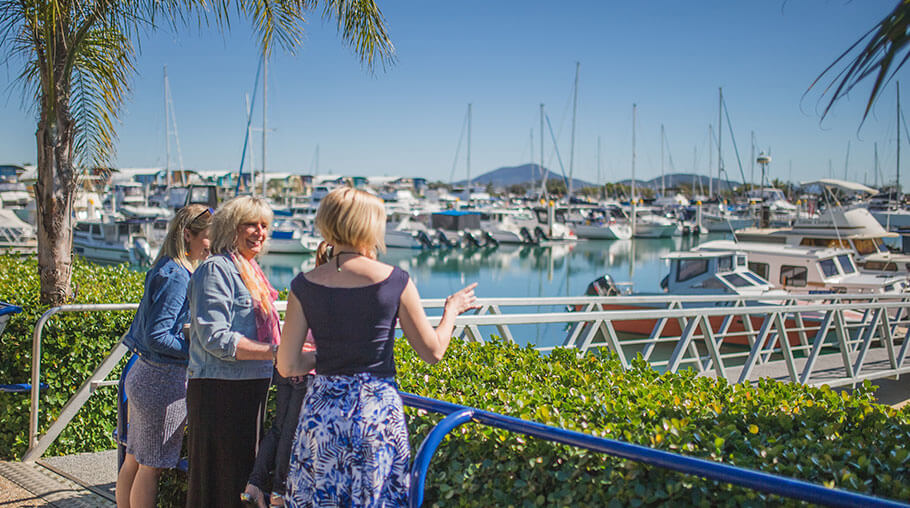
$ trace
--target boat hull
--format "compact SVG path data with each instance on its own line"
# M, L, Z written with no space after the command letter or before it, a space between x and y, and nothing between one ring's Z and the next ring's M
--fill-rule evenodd
M645 337L650 336L658 323L658 319L643 319L635 320L624 319L611 321L617 333ZM726 333L723 343L732 345L749 346L745 322L742 316L735 316L732 321ZM683 330L680 319L668 319L661 330L660 337L668 338L681 336ZM601 306L603 311L624 310L648 310L665 309L664 306L629 305L619 304L605 304ZM708 317L712 333L716 334L720 332L726 318L722 316ZM765 316L752 314L749 318L752 330L757 332L764 323ZM819 322L807 322L804 318L805 334L811 339L818 330ZM789 345L795 346L800 344L800 333L796 331L788 332ZM788 330L798 328L797 322L791 318L785 319L785 325ZM697 333L701 333L700 329Z
M594 225L574 224L572 228L578 238L587 239L604 239L608 240L623 239L627 239L631 238L631 228L627 225L610 224L608 225Z

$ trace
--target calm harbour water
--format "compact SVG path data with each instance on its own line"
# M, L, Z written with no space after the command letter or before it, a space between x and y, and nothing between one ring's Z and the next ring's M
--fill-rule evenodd
M476 293L479 297L549 297L582 295L590 282L606 273L610 274L616 282L631 282L635 292L658 292L660 280L668 274L667 262L660 258L675 250L687 250L696 243L710 239L704 236L699 239L680 237L661 239L641 239L608 241L588 240L542 247L506 245L493 249L462 249L428 250L390 249L379 259L408 271L423 298L443 298L472 282L478 282ZM263 270L277 289L287 288L296 273L314 268L314 256L266 255L260 260ZM542 346L555 345L564 335L564 325L514 327L511 331L519 344L533 343Z

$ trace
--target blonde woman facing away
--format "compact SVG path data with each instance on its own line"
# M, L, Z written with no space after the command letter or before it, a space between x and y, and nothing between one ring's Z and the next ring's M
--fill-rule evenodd
M208 256L210 247L208 231L212 218L212 210L200 205L190 205L179 210L169 224L167 235L157 258L145 278L144 293L130 328L123 342L138 358L126 377L125 390L130 405L126 455L118 474L116 486L116 500L119 508L155 507L158 482L161 470L175 466L179 459L186 416L186 371L189 346L182 329L188 321L187 287L192 273L198 263Z
M214 214L211 230L212 255L194 273L189 283L190 333L187 396L189 471L187 506L194 508L227 508L241 505L240 497L252 468L279 334L278 315L274 303L278 293L269 283L256 261L256 256L263 250L273 213L265 201L245 195L226 202Z
M456 315L476 307L473 284L447 297L443 318L435 329L429 324L417 290L407 272L376 260L377 250L384 250L385 211L379 198L352 188L337 188L321 201L315 223L324 239L334 247L329 261L306 273L301 273L292 281L277 367L282 376L303 375L315 366L317 373L304 400L293 449L286 496L288 507L331 506L404 506L407 502L409 446L402 405L395 382L394 334L398 320L409 343L423 360L431 364L440 361L449 345ZM317 354L301 352L308 330L313 332Z

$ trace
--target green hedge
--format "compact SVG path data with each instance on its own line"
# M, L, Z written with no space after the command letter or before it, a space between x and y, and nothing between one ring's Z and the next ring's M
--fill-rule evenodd
M806 480L814 483L903 500L910 499L910 406L900 411L875 403L868 381L853 394L764 380L751 384L733 385L687 372L661 375L639 359L625 372L613 355L577 356L573 350L556 350L546 357L531 349L498 342L484 345L455 343L438 366L426 366L407 347L398 348L399 382L402 390L581 432ZM754 492L616 458L468 423L449 436L434 456L427 479L427 506L597 506L766 504L770 500ZM410 409L411 442L415 447L442 417Z
M59 314L48 321L42 333L42 380L49 388L41 392L39 432L44 432L69 398L89 376L129 327L134 312L94 312L78 314ZM0 255L0 300L22 306L23 312L13 316L0 338L0 384L31 382L32 337L35 325L48 306L39 304L39 283L36 259ZM115 389L103 388L93 395L48 451L50 456L108 449L114 446L112 434L116 419ZM76 304L138 302L142 295L144 274L128 270L125 266L107 267L93 265L77 259L73 271L72 281L75 294L72 303ZM28 446L29 394L0 393L0 459L19 459ZM111 376L119 375L119 367Z
M495 340L482 345L455 341L442 363L428 367L400 340L396 352L401 390L583 432L802 479L816 483L897 499L910 499L910 405L899 411L875 403L869 382L851 394L769 381L738 385L695 376L692 372L661 375L639 360L630 371L623 371L614 356L591 354L580 358L572 350L557 350L548 355ZM426 496L427 506L628 506L664 504L703 505L731 504L756 505L784 502L742 489L468 423L450 435L439 448L430 467ZM43 426L94 369L129 325L131 312L54 317L45 331L43 370L51 388L42 394ZM14 318L0 341L0 380L19 383L29 379L32 328L43 310L36 304L38 287L35 261L0 257L0 299L23 306L27 312ZM104 389L83 408L49 453L60 454L112 448L111 431L115 421L113 390ZM143 273L77 264L74 275L78 303L139 301ZM28 422L28 398L20 394L0 394L0 453L6 459L19 457L25 448ZM415 448L442 416L408 409L411 444ZM186 480L171 472L162 486L161 505L180 506Z

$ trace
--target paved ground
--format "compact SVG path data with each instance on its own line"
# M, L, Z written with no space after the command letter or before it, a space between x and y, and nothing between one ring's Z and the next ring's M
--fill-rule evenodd
M21 487L17 484L0 476L0 505L4 508L24 508L45 507L50 506L44 500Z
M116 505L111 500L101 496L79 484L37 463L9 462L0 462L0 507L6 508L45 507L68 508L112 508Z

